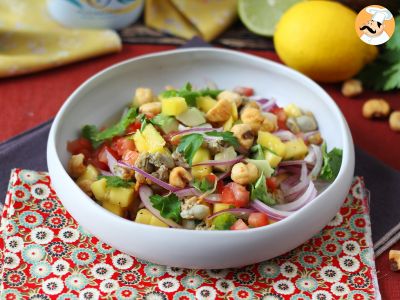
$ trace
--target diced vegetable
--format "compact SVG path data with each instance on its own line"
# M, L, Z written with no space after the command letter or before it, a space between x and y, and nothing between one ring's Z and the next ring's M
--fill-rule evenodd
M135 222L144 224L156 226L161 227L167 227L169 226L154 216L151 212L144 208L140 210L139 210L136 216L135 221Z
M261 160L249 159L245 159L245 161L249 163L253 163L257 168L259 171L259 172L264 174L264 176L269 177L274 173L274 169L272 168L267 160Z
M96 181L92 183L91 188L92 191L96 199L97 200L101 202L107 201L106 200L106 187L107 181L105 178L101 178L101 179Z
M227 204L233 205L236 207L244 207L248 205L250 198L250 194L246 189L245 187L241 185L234 182L231 182L225 186L222 192L221 198L221 202Z
M160 134L154 127L152 124L148 124L143 131L142 134L147 144L148 152L153 153L161 151L165 145L166 143L162 136Z
M205 96L201 97L198 97L196 100L196 106L202 111L206 113L207 112L216 105L217 101L209 96Z
M196 164L201 162L206 161L211 159L210 151L206 148L199 148L195 153L193 157L192 164ZM201 178L211 173L212 171L212 167L210 166L195 166L191 168L192 175L196 178Z
M233 126L234 122L232 115L228 120L224 123L223 128L224 131L230 131Z
M109 211L121 217L125 217L127 210L127 209L107 201L102 203L102 206Z
M238 120L238 110L236 105L233 101L232 103L232 111L231 115L234 121Z
M229 146L231 147L226 148L221 152L216 154L214 158L215 161L227 161L235 159L237 157L237 153L235 151L233 146ZM217 165L213 167L215 169L222 172L226 172L229 170L230 166L231 165Z
M235 223L237 219L233 214L229 213L222 213L221 215L217 216L212 220L212 224L216 230L229 230L234 223Z
M134 191L132 188L114 187L110 187L108 191L108 201L113 204L118 205L121 207L126 208L130 206L134 200Z
M283 108L285 112L288 117L298 117L302 115L302 113L300 109L296 104L292 103Z
M308 152L308 148L302 139L299 138L294 140L288 141L284 143L286 149L284 157L284 160L293 160L302 159L306 156Z
M89 164L86 169L84 173L77 179L80 180L89 180L96 181L99 175L99 172L93 165Z
M285 145L279 138L272 134L268 132L264 131L260 131L259 130L258 135L257 143L266 148L271 150L281 157L284 157L286 149Z
M280 162L281 162L282 158L271 151L267 149L267 150L264 151L265 155L265 160L267 160L271 167L276 168Z
M176 119L185 125L188 126L194 127L205 123L206 121L203 114L197 108L193 107L189 107L187 110L180 114L176 116Z
M181 97L173 97L169 98L164 98L161 100L162 104L162 114L169 116L176 116L181 114L187 110L188 108L185 98Z
M242 219L238 219L230 228L232 230L244 230L249 228L245 222Z
M224 210L229 209L233 206L231 204L223 203L217 203L213 204L213 212L214 214L218 212Z
M142 133L138 130L133 136L133 141L134 139L135 145L136 147L139 152L147 152L148 150L148 146L146 141Z
M153 124L159 126L162 131L166 134L171 133L169 132L177 131L178 129L179 123L175 118L171 116L167 116L162 114L159 114L155 116L151 121Z
M254 212L249 215L248 222L250 227L258 227L265 226L269 224L269 220L268 216L262 213L258 212Z

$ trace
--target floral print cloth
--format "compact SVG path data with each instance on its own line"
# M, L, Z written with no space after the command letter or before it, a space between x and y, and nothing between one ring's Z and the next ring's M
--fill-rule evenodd
M12 173L2 218L0 243L1 249L1 299L125 299L161 299L256 299L327 300L331 299L368 300L379 298L376 280L365 189L361 178L356 178L342 208L324 229L303 245L279 257L257 264L237 269L213 270L188 270L154 264L122 253L103 243L79 226L62 205L51 186L51 181L47 173L15 169Z
M119 37L114 31L108 30L73 29L64 27L52 20L47 11L46 0L0 0L0 78L30 73L70 63L92 57L121 50L122 45Z

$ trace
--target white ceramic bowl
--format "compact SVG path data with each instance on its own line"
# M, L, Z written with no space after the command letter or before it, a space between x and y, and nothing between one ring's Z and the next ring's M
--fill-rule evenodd
M208 48L177 50L142 56L115 65L94 76L83 84L70 96L56 116L50 132L47 150L47 160L52 184L63 204L71 214L83 227L106 243L128 254L153 262L166 265L189 268L222 268L242 266L262 261L282 254L305 242L326 225L339 209L351 185L354 169L354 148L349 128L342 114L334 102L321 87L308 78L293 70L271 61L233 51ZM333 183L310 203L288 218L269 226L243 231L196 231L155 227L136 223L119 217L105 210L82 192L66 172L67 162L70 156L66 149L66 142L77 137L81 127L85 124L101 125L113 115L121 113L122 109L130 100L136 87L147 86L159 92L168 84L181 88L188 80L195 85L202 86L210 79L222 88L233 88L238 85L253 87L258 95L277 98L279 104L297 103L300 107L313 111L318 121L321 132L328 144L328 148L338 147L343 149L343 160L339 175Z

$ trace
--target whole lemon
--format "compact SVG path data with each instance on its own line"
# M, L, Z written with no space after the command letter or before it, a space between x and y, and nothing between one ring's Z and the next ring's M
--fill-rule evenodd
M356 34L355 27L356 13L343 5L335 2L317 0L302 2L294 5L283 15L278 24L274 36L274 42L275 48L281 60L289 66L320 82L338 82L352 77L358 73L366 63L373 61L378 53L377 47L363 43Z

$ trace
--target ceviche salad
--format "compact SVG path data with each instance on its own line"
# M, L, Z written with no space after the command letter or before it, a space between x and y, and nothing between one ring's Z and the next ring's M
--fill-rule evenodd
M156 96L150 88L137 88L132 102L125 110L118 123L101 129L89 124L82 128L81 137L68 143L67 148L72 155L69 162L69 172L81 189L107 210L135 222L157 226L202 230L238 230L264 226L286 218L315 198L318 192L316 187L317 183L334 181L339 171L342 159L342 150L335 148L329 152L312 113L301 109L294 103L281 108L274 99L255 98L251 87L238 87L233 90L203 89L196 90L188 83L181 89L168 88Z

